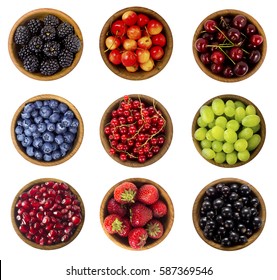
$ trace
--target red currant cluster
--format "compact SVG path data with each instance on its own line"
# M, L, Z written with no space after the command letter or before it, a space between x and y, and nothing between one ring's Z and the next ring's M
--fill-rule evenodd
M105 125L104 132L108 138L110 145L110 154L119 156L120 160L124 161L129 160L138 161L139 163L143 163L147 160L152 158L154 155L158 154L165 141L165 133L166 121L162 114L162 112L156 108L154 101L151 105L141 101L140 96L136 99L125 95L124 100L120 101L119 107L111 112L110 122Z

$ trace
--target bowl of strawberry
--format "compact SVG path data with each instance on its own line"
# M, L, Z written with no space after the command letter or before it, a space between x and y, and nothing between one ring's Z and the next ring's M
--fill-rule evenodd
M104 231L111 240L116 244L126 249L135 250L144 250L149 249L157 245L163 241L169 233L172 227L174 219L174 211L172 202L166 191L158 184L150 180L142 178L131 178L122 181L113 186L106 194L102 201L100 211L100 220Z
M142 167L152 164L160 159L167 151L171 143L173 135L173 125L169 114L164 106L159 102L151 97L144 95L130 94L116 100L107 108L102 117L100 125L100 134L102 145L111 158L123 165L133 167Z
M85 213L84 205L80 196L76 190L72 186L65 182L54 178L42 178L33 181L25 185L16 195L12 203L11 212L12 224L17 234L24 242L33 247L39 249L48 250L57 249L66 246L76 238L80 232L84 223Z
M117 12L108 19L104 25L100 35L100 41L99 45L102 58L107 67L115 74L123 78L131 80L141 80L150 78L160 72L167 64L172 54L173 42L171 31L167 23L159 14L152 10L142 7L128 7Z
M250 15L242 11L236 10L228 9L215 12L208 16L200 23L195 32L193 39L193 54L198 65L205 74L216 80L224 82L235 82L243 80L253 75L261 66L265 58L267 49L267 40L262 26Z

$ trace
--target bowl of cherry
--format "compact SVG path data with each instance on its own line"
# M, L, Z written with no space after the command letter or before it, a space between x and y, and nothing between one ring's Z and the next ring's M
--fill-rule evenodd
M210 183L200 191L195 200L192 213L194 226L199 236L209 245L217 249L231 251L241 249L253 243L260 235L264 227L266 220L266 209L264 201L261 195L256 188L246 181L236 178L221 178Z
M117 75L123 78L131 80L140 80L147 79L159 73L167 64L171 56L173 47L173 40L170 28L164 18L154 11L143 7L128 7L117 12L110 17L103 26L100 36L99 48L103 61L110 70Z
M81 231L85 217L85 211L82 199L78 193L70 184L55 178L42 178L33 181L25 185L16 195L13 201L11 209L11 218L14 229L18 236L26 243L34 248L46 250L58 249L67 245L75 239Z
M241 96L229 94L215 96L203 104L198 110L194 117L192 125L192 136L193 142L197 150L202 157L209 162L217 166L228 168L241 166L251 161L258 155L262 148L266 137L266 125L262 114L258 107L249 100Z
M19 154L25 159L32 163L43 166L52 166L60 164L70 159L77 152L81 145L84 133L84 127L82 118L76 107L68 100L60 96L49 94L44 94L32 97L21 104L14 114L11 125L11 137L14 145Z
M173 126L170 115L166 109L161 103L149 96L136 94L131 94L117 99L107 108L102 117L100 125L100 136L103 147L110 157L119 163L126 166L133 167L141 167L150 165L162 158L167 151L171 143L173 135Z
M130 178L119 182L109 189L102 201L100 209L100 221L103 229L108 238L113 241L116 245L129 250L144 250L152 248L162 242L168 235L172 227L174 220L174 210L172 202L168 193L164 190L162 186L151 180L143 178Z
M216 80L224 82L235 82L243 80L253 75L261 66L265 58L267 49L267 40L263 29L256 19L243 11L228 9L215 12L208 16L200 23L195 32L192 45L194 57L198 65L205 74Z

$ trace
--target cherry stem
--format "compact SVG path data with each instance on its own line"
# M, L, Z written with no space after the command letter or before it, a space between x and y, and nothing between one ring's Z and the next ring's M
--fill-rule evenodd
M220 47L219 48L226 56L234 65L236 64L226 52Z

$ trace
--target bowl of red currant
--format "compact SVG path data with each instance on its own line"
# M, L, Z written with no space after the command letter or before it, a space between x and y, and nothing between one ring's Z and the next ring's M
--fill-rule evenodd
M147 79L159 73L167 64L171 56L173 47L173 40L170 28L164 18L154 11L143 7L129 7L121 10L112 15L105 23L101 32L99 46L102 58L107 67L115 74L123 78L131 80L140 80Z
M254 242L260 235L265 225L266 219L266 208L264 200L258 190L251 184L243 180L236 178L223 178L211 182L200 191L195 200L192 213L194 226L201 239L211 246L217 249L229 251L238 250L246 247Z
M256 19L242 11L229 9L218 11L208 16L200 23L195 32L193 39L193 54L198 65L205 74L216 80L224 82L235 82L243 80L253 75L261 66L265 58L267 49L267 40L263 29Z
M107 108L102 117L100 125L100 134L102 145L111 158L123 165L131 167L142 167L152 164L162 158L167 151L171 143L173 135L173 126L170 115L164 106L154 98L144 95L130 94L116 100Z

